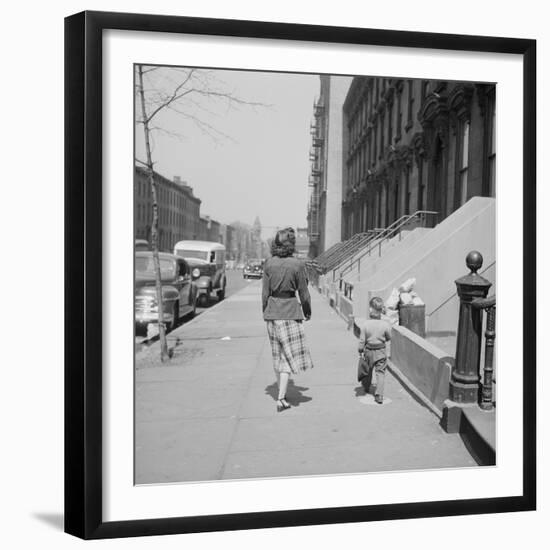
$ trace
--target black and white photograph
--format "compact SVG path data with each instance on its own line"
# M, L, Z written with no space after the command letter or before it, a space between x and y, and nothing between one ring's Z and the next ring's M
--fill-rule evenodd
M135 485L493 467L499 460L496 442L497 395L496 332L496 205L499 181L495 131L497 83L430 79L373 74L364 65L356 75L293 73L135 63L134 68L134 344L135 348L134 477Z
M545 469L550 402L544 345L549 306L547 236L550 230L547 150L550 40L544 3L526 0L517 6L471 0L445 5L435 0L325 3L310 0L175 2L132 1L39 3L34 1L7 5L3 30L3 180L4 291L2 509L2 548L76 549L96 541L102 549L331 550L345 545L381 549L463 550L476 545L505 550L545 539L550 512Z

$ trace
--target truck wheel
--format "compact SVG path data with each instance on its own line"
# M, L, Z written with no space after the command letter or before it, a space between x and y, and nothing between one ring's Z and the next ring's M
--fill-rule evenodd
M225 298L225 285L222 289L217 292L218 300L221 301Z
M208 289L206 293L200 295L200 305L203 307L208 307L210 304L210 289Z

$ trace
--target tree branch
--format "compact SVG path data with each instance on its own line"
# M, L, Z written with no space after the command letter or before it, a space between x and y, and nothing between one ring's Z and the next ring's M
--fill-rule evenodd
M187 91L180 94L180 90L184 87L191 78L194 72L194 69L191 69L186 78L179 86L177 86L170 98L164 103L158 106L148 117L147 122L150 122L152 119L159 111L168 106L175 101L176 101L190 92Z

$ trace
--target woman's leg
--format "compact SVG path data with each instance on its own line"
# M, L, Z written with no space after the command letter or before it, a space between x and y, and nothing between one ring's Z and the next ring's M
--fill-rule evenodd
M288 372L281 372L278 376L279 381L278 384L279 389L278 396L278 400L284 399L285 398L288 385L289 377L290 376Z

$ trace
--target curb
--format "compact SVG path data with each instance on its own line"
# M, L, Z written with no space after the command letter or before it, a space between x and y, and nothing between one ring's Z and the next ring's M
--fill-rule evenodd
M180 345L183 340L178 333L179 330L189 326L198 321L198 320L212 311L218 306L223 305L223 303L242 292L247 287L245 287L229 297L212 305L199 314L195 316L166 335L168 348L171 341L176 343L174 344L173 349L179 345ZM137 362L138 357L148 355L157 349L160 345L160 339L158 334L148 339L146 339L140 343L146 345L145 349L134 354L134 363ZM146 343L151 342L150 345Z

